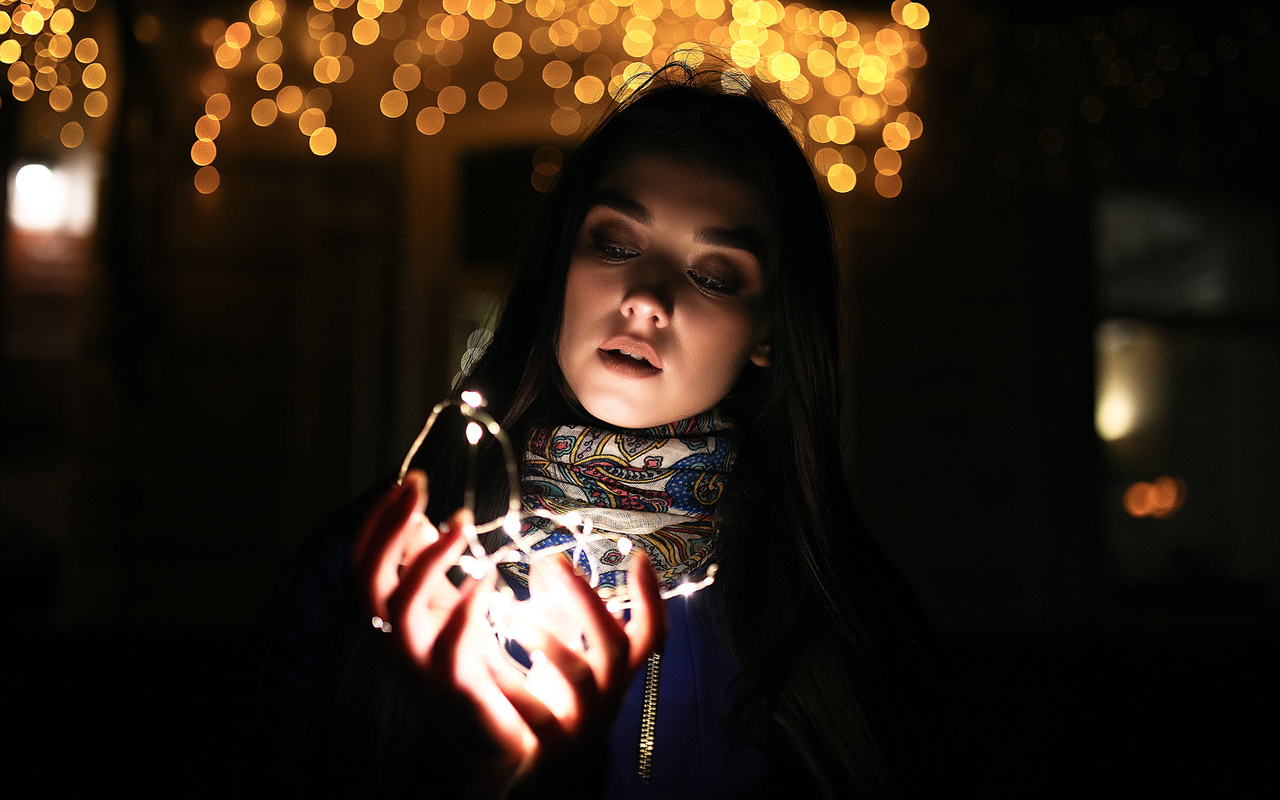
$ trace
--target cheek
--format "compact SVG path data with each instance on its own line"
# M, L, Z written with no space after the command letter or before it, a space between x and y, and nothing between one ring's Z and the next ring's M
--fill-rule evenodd
M758 339L758 327L751 314L744 312L713 320L705 320L694 334L695 340L706 344L701 351L702 366L708 375L718 375L722 381L733 383L748 359Z
M568 374L572 366L576 343L580 337L576 322L578 315L572 313L573 309L568 302L566 302L556 343L556 357L562 373Z
M576 351L581 349L582 341L586 335L593 310L599 299L599 288L592 285L588 275L571 265L566 281L559 333L557 341L557 357L563 371L566 365L566 359L571 359Z

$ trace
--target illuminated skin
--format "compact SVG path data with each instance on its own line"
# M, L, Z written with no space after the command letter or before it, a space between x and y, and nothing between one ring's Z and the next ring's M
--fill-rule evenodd
M525 675L504 656L486 617L488 582L467 579L456 589L445 574L465 550L464 526L470 524L469 514L460 510L437 530L423 515L427 500L426 476L416 469L380 501L366 522L353 551L355 571L369 613L389 623L388 641L396 655L422 679L423 688L465 700L474 718L454 720L457 744L473 753L495 751L492 761L479 770L468 790L469 797L501 797L516 783L562 752L604 737L638 668L666 637L666 617L656 574L645 556L639 553L626 581L636 588L628 622L611 615L598 595L562 558L539 559L531 566L530 587L533 599L543 597L581 627L569 632L552 622L521 631L521 640L533 653L534 667Z
M766 367L769 361L765 307L766 289L762 260L772 238L770 222L756 195L744 182L695 163L657 154L642 154L626 159L604 177L586 215L569 265L557 355L569 398L599 420L624 428L643 428L674 422L712 408L729 392L747 362Z

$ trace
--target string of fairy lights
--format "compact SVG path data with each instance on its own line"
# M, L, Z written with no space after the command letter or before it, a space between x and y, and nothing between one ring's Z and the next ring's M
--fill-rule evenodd
M31 2L0 0L0 64L4 64L13 99L32 104L41 94L54 114L46 118L53 124L46 134L57 139L67 148L77 148L85 141L87 123L106 114L109 99L102 89L107 81L107 70L99 60L99 42L76 25L83 15L94 9L95 0L38 0Z
M590 512L560 514L543 508L527 512L521 510L519 467L512 442L496 420L485 411L486 401L477 391L464 391L457 400L447 399L435 405L406 455L399 471L398 482L403 482L417 454L443 412L454 408L467 422L465 433L468 443L468 480L463 503L475 523L463 529L467 549L456 564L474 579L482 582L486 596L486 616L502 644L520 641L521 631L533 627L549 628L548 617L555 615L546 598L535 594L526 600L519 600L511 585L501 578L501 564L526 564L564 553L614 614L629 609L635 600L628 584L601 586L602 565L588 545L595 540L608 539L624 559L613 567L629 568L630 554L636 546L626 535L595 529ZM501 516L488 521L476 520L474 474L477 448L486 434L496 440L503 454L508 487L507 511ZM553 521L558 530L568 534L564 543L538 547L539 535L521 535L521 518L532 515ZM718 568L713 563L695 577L688 577L662 589L658 594L664 599L692 595L713 583ZM494 534L505 540L487 547L479 535ZM387 633L391 630L390 623L375 615L372 624Z
M789 102L778 103L777 112L810 147L815 167L834 191L848 192L869 183L880 196L895 197L901 190L902 152L924 132L921 117L909 109L913 74L928 60L919 32L929 24L929 12L921 3L893 0L888 21L853 21L840 11L772 0L418 0L313 0L309 3L255 0L242 21L206 20L200 31L215 64L201 81L206 101L191 150L197 191L215 192L221 180L216 164L221 123L234 108L245 108L255 125L295 124L313 154L326 157L339 147L339 135L327 114L335 102L366 103L388 119L409 118L423 136L436 135L459 113L500 112L514 93L545 92L550 131L569 142L595 115L594 106L621 97L647 74L674 57L696 66L713 51L728 58L727 89L757 81L780 90ZM380 96L335 97L340 87L363 69L390 72L390 81ZM554 173L555 165L540 164L531 179Z

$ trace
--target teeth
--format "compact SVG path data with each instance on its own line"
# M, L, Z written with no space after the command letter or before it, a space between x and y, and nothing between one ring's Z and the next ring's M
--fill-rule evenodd
M639 355L623 350L619 350L618 352L631 358L635 360L642 361L647 359Z

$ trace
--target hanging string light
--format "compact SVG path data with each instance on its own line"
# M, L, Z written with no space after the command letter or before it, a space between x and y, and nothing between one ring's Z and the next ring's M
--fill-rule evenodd
M51 112L41 122L40 129L49 138L57 138L66 148L77 148L84 141L88 124L107 113L108 101L104 88L108 79L107 69L99 62L98 42L86 33L82 21L86 13L94 10L95 0L36 0L32 2L0 1L0 60L9 83L11 96L21 102L34 104L40 100L46 101Z
M901 154L924 132L920 116L908 109L913 75L928 60L919 32L929 24L929 11L921 3L893 0L888 22L855 22L836 10L774 0L418 0L314 0L310 3L255 0L246 19L229 24L209 19L200 30L216 65L201 82L207 101L205 118L225 116L233 95L258 126L295 123L316 156L333 154L340 139L326 116L333 90L389 52L394 62L390 83L375 102L383 117L411 119L421 135L438 135L452 116L472 110L500 111L514 93L538 89L549 94L550 130L566 139L579 133L599 103L621 97L640 79L674 57L696 66L713 50L728 55L727 91L754 81L776 87L789 101L776 109L800 139L811 141L815 166L833 191L852 192L870 163L875 168L874 190L888 198L900 193ZM218 187L216 127L205 121L192 148L197 190L208 193ZM308 69L291 69L292 60L301 57Z
M467 482L463 504L475 523L463 528L467 548L456 565L484 585L487 603L487 617L507 653L507 643L520 643L521 631L536 628L550 629L546 620L558 611L542 597L521 598L502 574L518 574L505 568L515 565L527 567L537 560L566 555L614 614L619 614L633 605L632 588L624 582L600 580L606 569L592 544L606 539L622 558L608 567L609 571L626 573L635 544L626 535L595 528L591 512L558 513L544 508L521 511L519 470L512 442L494 418L485 411L486 400L476 391L465 391L458 400L442 400L433 409L401 464L398 481L404 480L418 452L443 412L454 407L468 422L464 431L468 442ZM494 438L502 450L508 488L507 509L503 515L488 521L476 519L475 486L478 447L486 434ZM712 563L660 590L662 599L691 595L713 583L718 567ZM539 527L522 525L522 521L535 517L551 521L557 530L564 532L563 542L547 544ZM371 620L374 626L389 632L390 624L377 615ZM490 533L489 547L480 537ZM526 670L529 665L513 661L518 666Z

